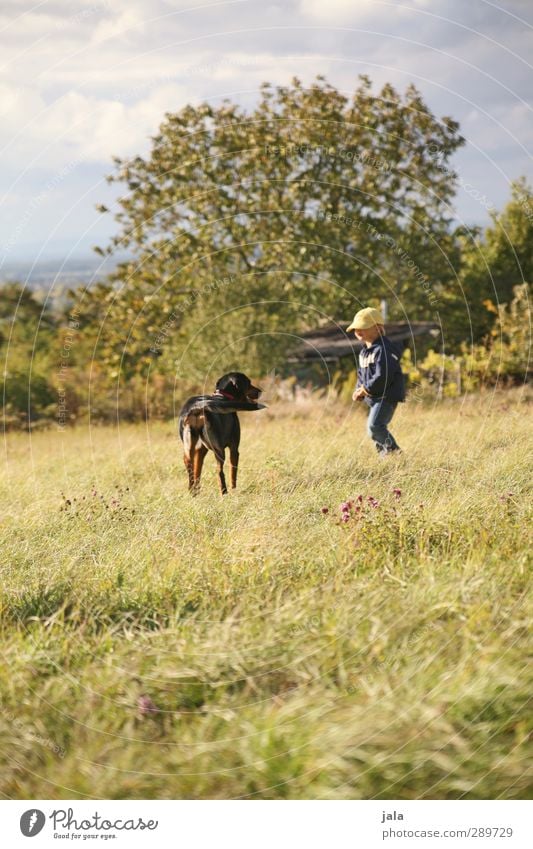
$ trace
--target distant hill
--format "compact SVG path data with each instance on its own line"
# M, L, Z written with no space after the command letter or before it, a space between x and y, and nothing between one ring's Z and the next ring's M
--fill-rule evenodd
M115 267L117 263L127 258L126 256L101 257L94 255L67 258L61 257L34 262L30 259L26 261L19 260L5 262L0 268L0 283L17 281L25 284L35 291L44 289L48 291L52 288L59 290L79 285L88 284L95 280L104 277Z

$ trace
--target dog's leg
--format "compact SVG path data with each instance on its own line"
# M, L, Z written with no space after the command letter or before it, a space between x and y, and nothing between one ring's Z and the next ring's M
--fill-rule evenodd
M200 488L200 482L203 464L206 455L208 450L202 443L196 448L193 463L194 490L197 492Z
M191 491L194 485L193 466L191 459L185 453L183 458L185 467L188 475L189 491Z
M191 432L190 428L186 427L184 434L184 464L188 474L189 487L189 491L194 490L194 475L193 462L195 454L196 443L198 438L197 435Z
M230 447L230 457L231 479L231 485L232 489L236 488L237 482L237 477L239 458L239 453L237 447Z
M216 453L216 458L218 469L218 474L220 490L222 495L227 494L227 487L224 472L225 452L220 453Z

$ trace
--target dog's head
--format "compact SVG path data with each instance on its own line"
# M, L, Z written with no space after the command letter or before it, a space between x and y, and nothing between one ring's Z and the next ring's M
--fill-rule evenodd
M233 400L252 403L258 400L262 392L262 390L252 384L250 379L244 373L236 372L231 372L224 375L217 381L214 393Z

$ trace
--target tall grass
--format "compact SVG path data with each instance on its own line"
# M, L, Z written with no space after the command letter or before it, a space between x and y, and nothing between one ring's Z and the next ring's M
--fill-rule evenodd
M393 425L405 454L380 461L365 437L363 411L326 401L274 406L260 414L244 416L239 489L222 500L217 491L212 456L206 460L202 492L195 500L188 497L180 450L172 425L127 426L7 436L1 506L2 538L0 716L1 793L14 798L530 798L531 668L526 659L531 611L528 534L531 443L525 393L513 392L425 407L414 402L401 407ZM344 523L338 505L352 499Z

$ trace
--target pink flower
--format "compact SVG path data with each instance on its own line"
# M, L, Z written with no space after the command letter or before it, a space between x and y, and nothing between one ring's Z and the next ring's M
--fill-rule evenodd
M340 506L341 511L344 513L349 513L351 508L349 502L343 502Z
M357 496L357 502L361 504L363 501L363 497L361 494Z
M143 716L151 715L155 714L159 712L159 710L151 698L147 695L140 695L137 702L140 715Z
M399 499L401 497L402 493L400 489L396 488L392 490L393 494L394 495L396 499Z
M321 513L325 515L329 513L329 508L325 506L324 505L321 509Z
M348 522L350 520L350 516L349 513L345 512L344 511L341 517L341 521L344 523Z

